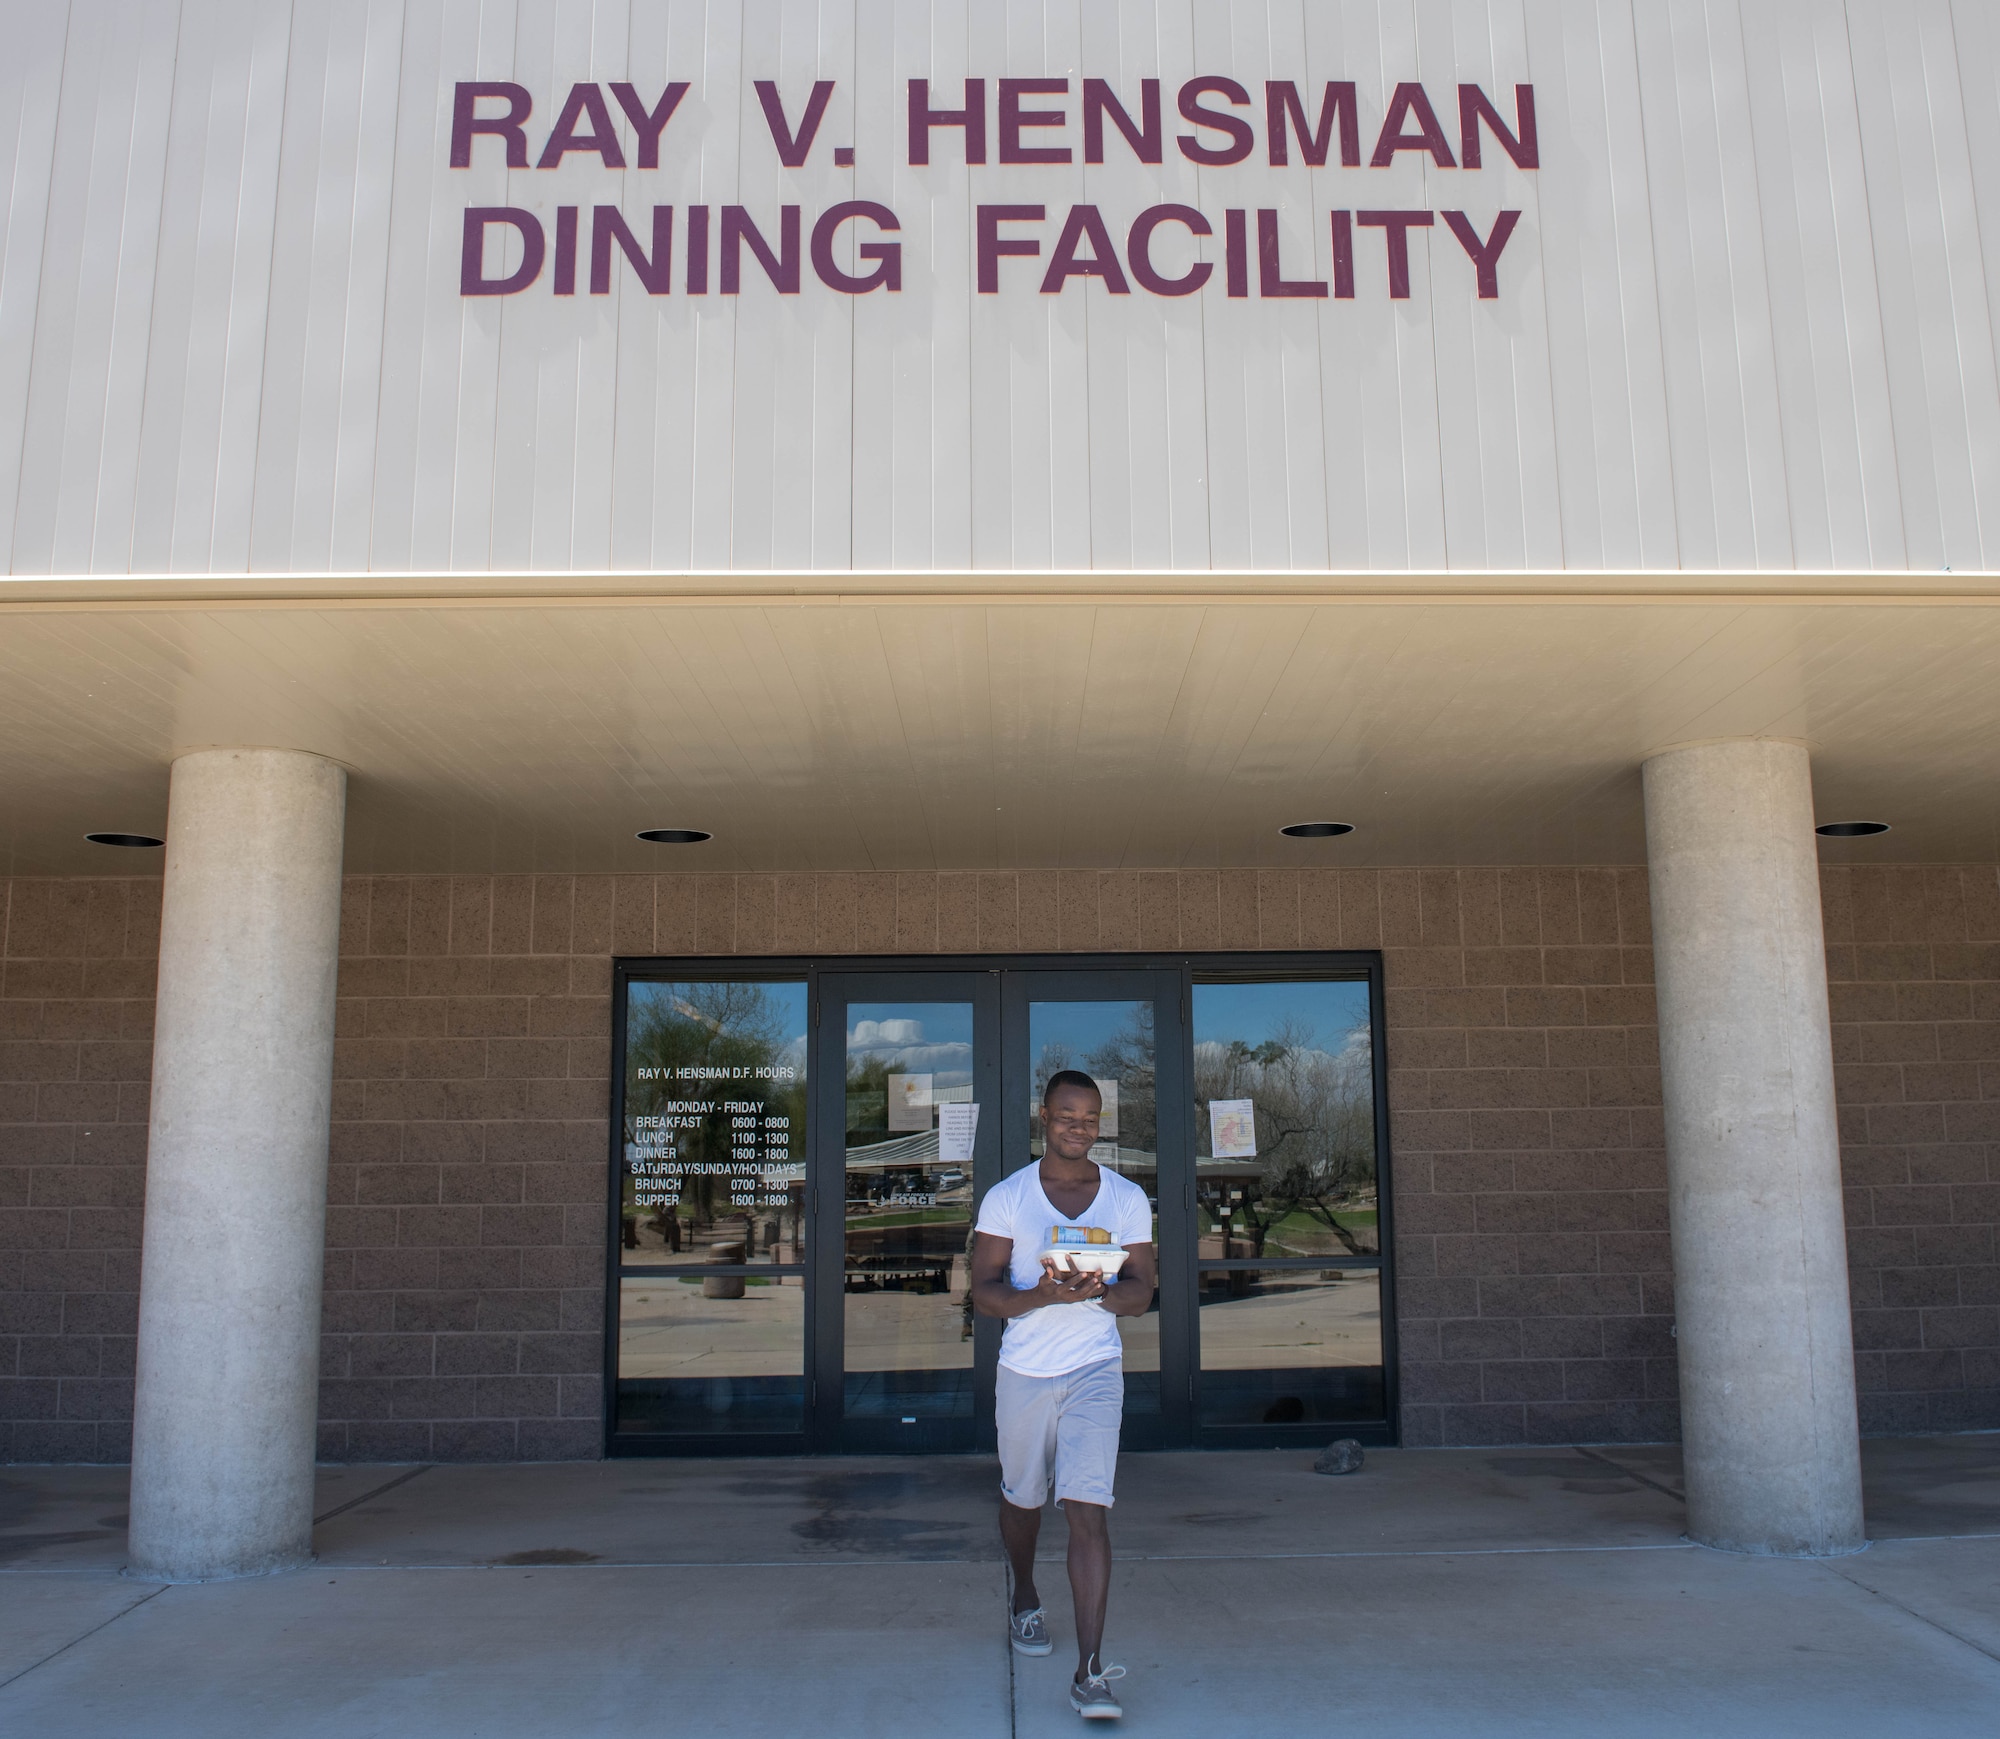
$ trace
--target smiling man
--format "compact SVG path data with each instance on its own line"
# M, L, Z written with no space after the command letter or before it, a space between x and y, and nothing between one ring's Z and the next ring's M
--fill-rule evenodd
M1151 1208L1141 1188L1089 1159L1099 1133L1102 1096L1090 1076L1068 1069L1052 1075L1043 1094L1044 1155L991 1189L981 1205L972 1260L972 1296L979 1313L1006 1320L995 1398L1002 1473L1001 1532L1013 1571L1009 1634L1014 1650L1032 1656L1053 1652L1033 1573L1042 1509L1052 1490L1069 1526L1068 1565L1077 1630L1078 1664L1070 1691L1071 1706L1088 1719L1118 1718L1124 1712L1109 1683L1125 1673L1099 1656L1111 1568L1108 1528L1124 1394L1121 1341L1114 1317L1142 1315L1151 1305L1157 1279ZM1057 1244L1085 1250L1123 1248L1126 1259L1113 1279L1093 1270L1061 1273L1044 1251Z

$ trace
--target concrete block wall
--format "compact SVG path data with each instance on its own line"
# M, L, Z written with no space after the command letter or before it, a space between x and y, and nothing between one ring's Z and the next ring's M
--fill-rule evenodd
M2000 1429L2000 1081L2000 890L1992 870L1948 868L1828 869L1822 875L1862 1428L1876 1433Z
M1663 1439L1676 1431L1669 1266L1645 880L1633 869L353 878L346 889L328 1248L322 1451L331 1458L545 1458L597 1452L612 956L1382 947L1386 960L1405 1439L1413 1444ZM2000 1425L2000 1135L2000 885L1992 868L1833 869L1824 878L1865 1428L1898 1431ZM141 879L0 882L0 1459L118 1460L127 1447L158 883Z
M11 1460L118 1461L128 1458L159 912L158 879L0 881L7 943L0 961L0 1454Z
M1385 872L1404 909L1384 919L1404 1442L1415 1444L1664 1440L1678 1435L1664 1152L1646 884L1642 870Z
M345 888L336 1041L321 1399L321 1455L336 1460L570 1459L600 1453L613 883L605 878L356 878Z

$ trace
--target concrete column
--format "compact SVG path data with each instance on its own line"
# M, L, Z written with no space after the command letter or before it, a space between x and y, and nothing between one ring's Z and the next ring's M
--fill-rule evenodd
M1665 1113L1679 1373L1690 1537L1711 1547L1795 1557L1846 1553L1864 1545L1853 1353L1819 885L1808 752L1801 746L1774 740L1728 740L1669 750L1646 761L1643 770Z
M343 769L313 754L271 749L209 749L182 756L171 769L143 1247L129 1539L132 1572L169 1581L261 1574L310 1560L317 1386L345 786Z

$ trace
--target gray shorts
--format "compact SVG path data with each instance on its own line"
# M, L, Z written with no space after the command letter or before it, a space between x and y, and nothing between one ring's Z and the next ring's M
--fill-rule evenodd
M1039 1509L1048 1500L1052 1475L1055 1498L1111 1507L1124 1394L1122 1360L1116 1357L1054 1377L1026 1376L1002 1366L997 1375L996 1420L1004 1499L1017 1507Z

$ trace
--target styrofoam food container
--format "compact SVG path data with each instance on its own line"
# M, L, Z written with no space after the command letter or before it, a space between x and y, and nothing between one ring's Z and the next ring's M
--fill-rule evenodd
M1118 1274L1129 1252L1119 1246L1093 1246L1066 1246L1045 1248L1042 1254L1052 1264L1060 1274L1095 1270L1102 1273L1108 1281Z

